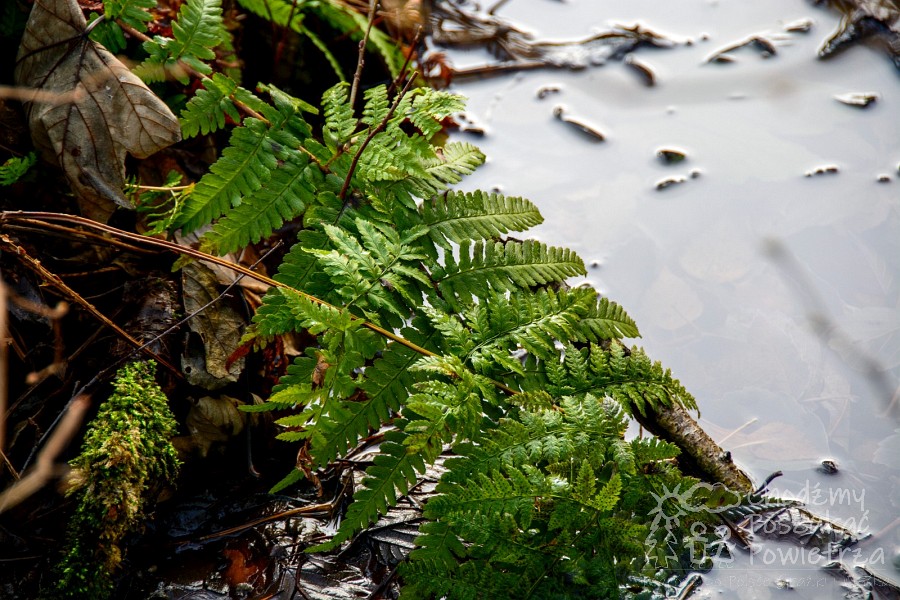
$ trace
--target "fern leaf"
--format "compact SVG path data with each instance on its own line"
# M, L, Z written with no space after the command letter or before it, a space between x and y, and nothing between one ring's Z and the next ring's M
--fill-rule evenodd
M385 434L385 438L380 447L380 452L373 460L374 464L366 470L367 477L362 480L363 488L356 492L338 531L330 542L306 549L310 552L330 551L349 539L365 526L376 520L379 514L384 514L388 508L397 505L398 493L405 495L416 481L419 473L425 473L425 464L421 457L411 451L403 443L406 436L398 431L392 431Z
M465 103L462 96L444 91L420 88L419 93L414 96L411 107L406 116L409 120L422 134L428 141L443 128L442 120L454 114L465 110Z
M261 113L269 107L251 92L237 85L235 81L223 74L215 73L212 77L202 80L203 86L187 104L181 114L180 121L184 138L211 133L224 127L228 118L238 124L242 121L234 102L240 102Z
M580 341L595 341L636 337L640 336L636 323L629 317L621 306L605 298L598 295L597 301L593 305L591 309L582 319L579 325L581 331L574 337Z
M181 7L177 20L172 23L173 38L165 38L158 36L144 43L144 49L149 54L148 63L165 66L181 83L185 84L190 80L186 71L177 67L178 62L182 61L197 72L207 75L213 71L206 62L216 57L213 49L227 39L228 34L223 24L221 0L187 0Z
M103 2L104 14L106 21L111 23L117 20L120 20L139 31L147 31L146 23L153 19L148 10L156 7L156 0L106 0ZM110 49L110 51L116 52L117 50Z
M446 248L450 247L449 241L458 244L466 240L481 238L486 240L497 238L512 231L523 231L544 221L534 203L519 197L506 197L500 194L480 191L470 192L451 191L444 195L435 197L422 203L420 210L424 224L429 227L429 234L435 243Z
M592 394L598 397L607 396L615 400L630 414L637 412L644 415L647 406L670 406L677 403L688 409L696 409L696 401L673 375L658 362L652 362L641 348L626 349L621 343L613 342L607 350L593 344L587 349L580 350L567 345L565 363L546 361L542 366L547 382L539 378L526 384L526 389L545 389L555 395L580 397L585 394Z
M210 171L199 181L174 220L173 227L189 232L209 223L230 208L238 206L242 198L259 190L270 177L277 164L276 152L285 147L295 147L300 143L295 137L281 129L287 119L283 114L277 113L280 118L271 124L271 128L256 118L245 119L244 126L233 130L229 147L224 150L221 157L210 167Z
M327 90L322 96L322 105L325 122L323 129L323 136L325 144L334 152L342 145L348 141L354 132L357 126L352 107L348 105L349 86L345 83L340 83Z
M241 204L212 226L212 230L203 237L202 242L208 251L223 255L266 238L278 227L302 214L307 204L315 198L315 190L310 182L319 172L317 167L309 165L308 158L298 153L292 153L289 158L273 171L269 180L262 188L250 195L242 197Z
M473 244L464 243L460 244L460 259L456 263L449 255L445 255L446 266L435 270L433 278L446 299L457 298L464 303L470 303L472 295L483 297L491 290L502 292L542 285L586 273L582 260L569 249L552 247L533 240L526 241L488 242L477 241Z
M386 85L379 85L365 91L364 95L365 103L363 109L362 123L372 127L376 127L388 116L390 108L390 102L388 98Z
M466 557L466 549L458 538L452 531L447 523L439 521L430 521L422 524L419 529L420 536L414 541L418 549L411 551L410 558L418 561L424 560L441 562L444 569L453 570L457 567L457 559Z
M22 157L12 157L6 160L0 167L0 186L9 186L21 179L36 162L37 158L36 153L32 152Z
M501 365L523 374L521 363L508 360L510 352L519 346L538 357L550 359L557 357L556 343L574 337L580 318L588 309L588 304L594 299L588 290L577 289L570 292L561 291L557 293L550 290L540 290L534 295L526 294L507 296L497 293L489 295L486 301L473 306L467 313L474 346L464 355L478 371L484 371L492 361L501 361Z
M460 182L464 176L471 174L478 167L484 163L485 155L474 145L464 142L449 142L437 151L433 158L429 158L424 165L427 177L413 182L419 195L426 198L443 191L449 187Z

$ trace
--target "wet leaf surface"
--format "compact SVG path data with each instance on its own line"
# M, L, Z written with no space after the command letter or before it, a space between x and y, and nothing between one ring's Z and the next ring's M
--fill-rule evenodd
M124 185L124 162L127 153L139 158L144 158L180 140L180 129L177 119L163 102L107 50L87 37L86 22L76 0L36 0L19 49L15 72L16 85L35 89L35 95L27 110L29 126L36 147L59 164L78 198L83 215L105 223L118 206L129 206L122 191Z

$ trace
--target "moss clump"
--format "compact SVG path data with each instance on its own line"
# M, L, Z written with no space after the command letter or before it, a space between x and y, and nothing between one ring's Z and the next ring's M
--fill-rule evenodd
M166 397L154 379L155 362L132 362L118 371L114 384L114 392L100 408L86 435L81 454L71 461L77 484L71 494L77 497L77 508L70 522L65 556L59 566L58 593L65 598L108 598L112 590L112 575L122 560L121 542L124 536L138 527L144 514L147 491L161 482L175 480L179 465L175 449L170 442L177 426L168 406Z

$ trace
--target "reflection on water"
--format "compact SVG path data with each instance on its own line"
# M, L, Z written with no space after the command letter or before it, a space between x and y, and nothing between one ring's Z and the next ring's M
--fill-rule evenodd
M703 411L702 423L759 482L778 468L786 473L771 486L776 492L806 499L817 512L874 534L844 561L868 560L872 571L897 580L900 539L900 418L886 413L897 398L900 358L900 78L884 56L860 46L827 63L815 60L817 47L837 25L837 17L800 1L596 2L508 2L500 13L548 38L579 38L611 23L641 23L695 43L673 49L638 51L639 60L654 71L656 86L650 87L622 62L576 73L548 70L456 84L454 89L470 97L470 116L488 132L476 141L489 157L489 163L466 181L466 186L525 196L539 204L547 222L534 233L545 242L573 247L589 266L589 281L626 308L641 328L645 349L669 366L698 399ZM789 586L801 598L843 598L840 580L821 569L824 559L785 554L786 548L771 543L755 555L741 554L706 577L705 594L765 598ZM718 50L758 34L773 42L778 53L768 58L748 45L732 52L733 62L710 64L705 60ZM553 115L557 105L603 132L606 141L594 143ZM866 108L844 105L836 96L876 92L879 99ZM664 147L683 150L687 159L667 164L656 156ZM805 18L814 20L809 33L785 30ZM835 461L838 473L819 468L823 458ZM832 164L838 170L805 177L806 173ZM655 186L664 179L684 179L660 191Z

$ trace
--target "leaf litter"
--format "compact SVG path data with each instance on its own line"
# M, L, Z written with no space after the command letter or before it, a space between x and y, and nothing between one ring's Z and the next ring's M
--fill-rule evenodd
M33 89L32 99L27 105L27 117L35 146L61 167L78 199L83 215L105 223L118 206L131 208L124 195L124 166L126 153L142 159L180 140L180 127L173 113L147 86L105 48L88 38L87 24L76 0L37 0L30 15L16 61L15 84ZM62 95L64 102L53 101L52 95Z

